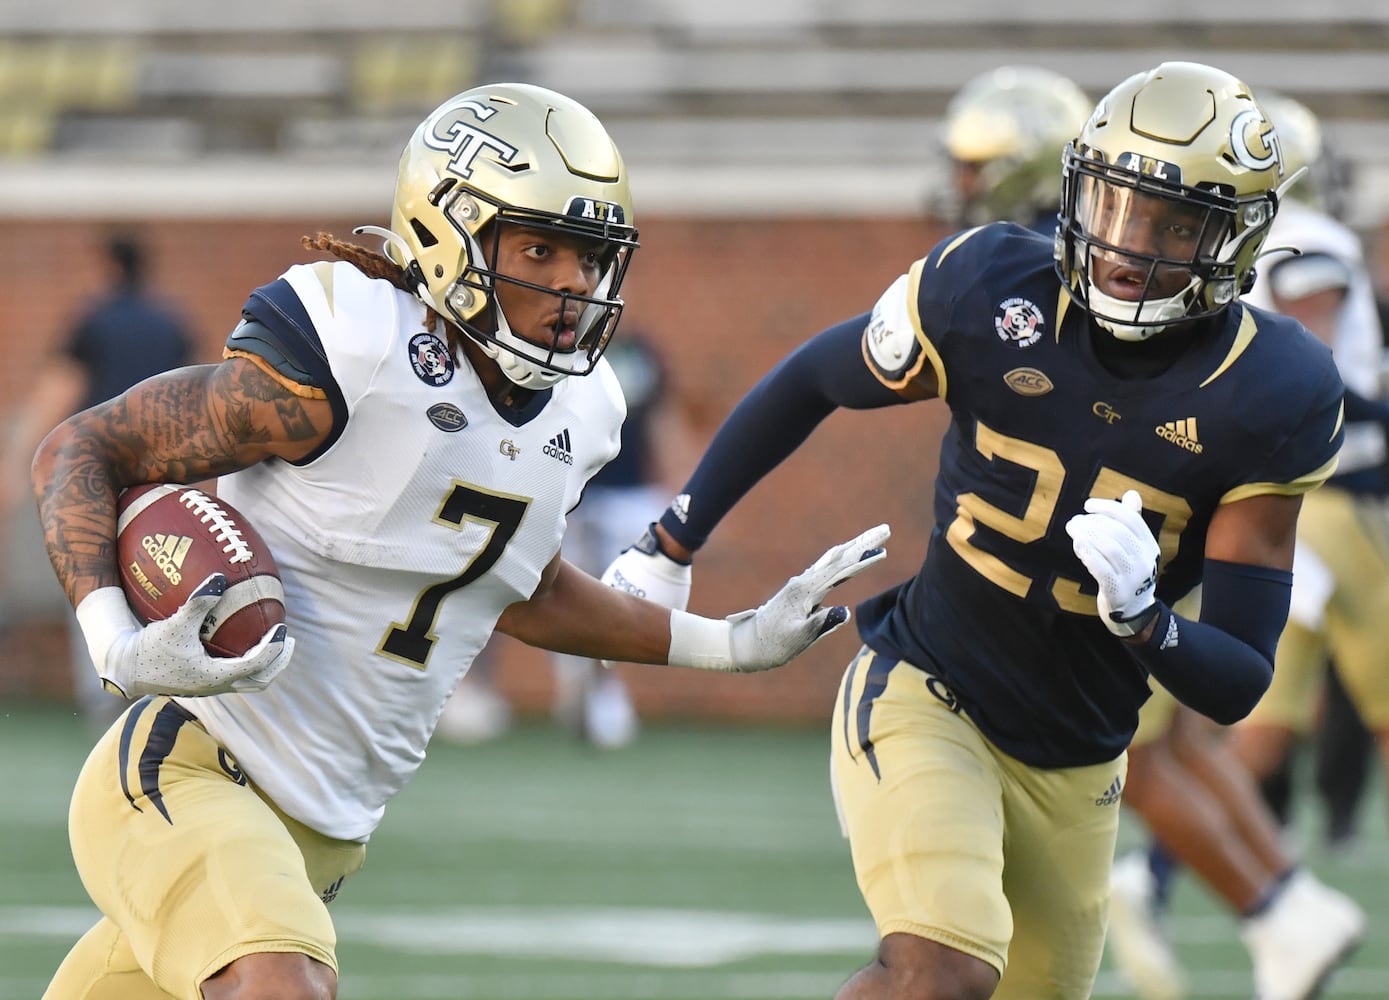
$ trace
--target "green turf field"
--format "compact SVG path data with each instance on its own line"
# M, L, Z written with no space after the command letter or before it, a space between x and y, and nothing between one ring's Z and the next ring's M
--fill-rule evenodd
M334 903L343 969L341 1000L786 1000L825 998L872 953L875 938L854 886L827 789L827 747L820 731L649 728L634 747L605 755L585 750L546 726L531 726L493 745L467 749L440 745L390 812L370 847L366 866ZM94 918L68 858L65 829L67 795L90 739L66 709L0 703L0 802L0 999L35 1000L69 944ZM1308 855L1325 879L1352 892L1372 913L1369 942L1331 984L1329 997L1389 997L1389 851L1381 796L1368 809L1365 842L1349 860ZM1196 997L1248 998L1249 967L1232 921L1187 877L1178 890L1173 931ZM1097 986L1097 998L1128 995L1107 966ZM1123 842L1135 843L1138 831L1126 825Z

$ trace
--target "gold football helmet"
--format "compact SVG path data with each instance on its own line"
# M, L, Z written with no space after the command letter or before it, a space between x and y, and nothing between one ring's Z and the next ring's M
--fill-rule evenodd
M1056 245L1057 271L1071 292L1101 326L1122 340L1141 341L1169 326L1220 313L1252 285L1255 261L1275 214L1284 187L1295 174L1286 167L1277 131L1246 85L1226 72L1194 62L1169 62L1125 80L1103 98L1063 157L1062 210ZM1122 271L1103 292L1095 279Z
M974 225L999 220L1011 220L1026 224L1057 208L1061 152L1090 114L1092 103L1072 80L1049 70L1030 66L1003 66L972 79L957 92L946 107L945 144L955 166L956 185L965 222Z
M384 237L386 255L405 269L417 296L479 343L513 383L529 389L543 388L566 376L589 374L609 342L624 305L618 293L637 242L627 173L622 157L599 120L581 104L556 92L530 85L510 83L475 87L444 102L418 126L401 156L390 229L358 228ZM508 282L547 292L495 270L501 229L508 224L581 235L603 242L602 276L592 297L553 292L581 304L576 346L567 352L522 338L511 330L496 296L497 283Z

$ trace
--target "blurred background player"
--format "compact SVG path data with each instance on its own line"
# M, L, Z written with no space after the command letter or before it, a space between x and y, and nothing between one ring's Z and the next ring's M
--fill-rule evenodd
M63 341L39 369L26 396L9 417L0 464L0 540L15 541L21 532L40 535L28 485L29 466L37 446L47 432L67 416L114 397L145 378L189 363L194 341L182 316L150 291L146 247L134 234L113 234L100 249L104 291L87 304ZM74 698L79 710L94 727L102 730L127 704L103 690L70 607L65 606ZM15 580L5 580L7 590L18 586ZM0 548L10 555L8 543Z
M1163 917L1171 881L1179 864L1190 868L1240 922L1241 937L1249 953L1260 997L1305 999L1351 953L1363 934L1364 915L1354 900L1325 885L1297 861L1285 843L1276 817L1259 794L1258 786L1232 750L1223 731L1203 715L1178 703L1163 687L1150 680L1154 692L1141 711L1139 728L1129 749L1129 772L1123 802L1141 818L1155 840L1149 849L1130 852L1116 859L1112 873L1109 945L1119 971L1143 1000L1175 1000L1186 994L1183 968L1165 933ZM1194 599L1185 605L1195 617L1200 600Z
M933 207L956 229L1001 220L1014 221L1049 236L1056 231L1061 152L1089 116L1094 105L1076 83L1061 75L1041 67L1008 65L972 78L954 95L947 106L944 141L951 163L952 185L945 189L944 206Z
M1348 905L1305 873L1298 874L1299 889L1286 897L1280 891L1296 871L1280 840L1277 819L1265 809L1239 760L1215 740L1211 723L1154 685L1156 692L1142 711L1139 731L1131 748L1125 801L1163 841L1173 841L1220 898L1238 915L1252 916L1275 908L1279 929L1308 894L1350 913ZM1036 66L1003 66L966 82L948 104L944 140L951 162L956 224L972 226L1000 219L1017 222L1049 237L1056 229L1062 150L1090 115L1093 106L1078 85L1060 74ZM1146 1000L1171 1000L1184 994L1182 968L1156 920L1156 882L1142 853L1116 863L1110 940L1119 969ZM1335 961L1345 944L1336 938L1301 951L1315 968ZM1258 937L1256 963L1267 968L1283 949ZM1280 977L1283 972L1260 969L1261 978ZM1300 932L1301 922L1288 923L1289 934ZM1200 605L1192 602L1185 610L1195 617ZM1299 970L1292 978L1301 981L1310 975Z
M587 572L600 575L612 558L647 524L652 510L659 509L689 463L691 449L688 427L677 405L668 371L651 335L638 329L627 329L605 352L628 403L617 456L590 479L579 505L570 513L563 548L565 558ZM562 654L551 655L554 680L553 713L556 721L593 747L616 748L632 743L639 731L639 718L621 673L602 667L599 661ZM489 644L481 665L477 662L445 707L436 733L443 738L462 743L478 743L501 735L511 726L513 709L496 684L497 650Z
M1386 478L1386 426L1389 416L1380 388L1385 366L1384 339L1361 239L1337 217L1344 182L1337 158L1325 147L1319 121L1306 105L1278 94L1267 105L1284 138L1285 151L1309 166L1308 182L1280 214L1267 243L1270 248L1296 247L1300 254L1273 253L1261 265L1254 301L1295 317L1332 347L1346 387L1346 438L1336 475L1306 500L1299 524L1294 591L1289 623L1280 642L1274 684L1254 712L1233 731L1233 747L1254 774L1269 785L1276 805L1286 809L1289 796L1286 785L1295 744L1316 732L1318 788L1326 807L1324 836L1331 843L1344 843L1353 831L1355 809L1368 774L1367 761L1377 733L1382 751L1389 754L1389 583L1389 484ZM1328 683L1328 662L1338 683Z

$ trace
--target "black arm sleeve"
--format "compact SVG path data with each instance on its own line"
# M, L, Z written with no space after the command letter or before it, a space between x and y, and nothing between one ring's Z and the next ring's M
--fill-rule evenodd
M722 424L681 494L689 499L667 510L659 522L676 540L693 551L701 547L720 520L759 481L799 447L821 421L837 408L867 409L908 402L876 379L863 360L861 342L870 314L863 314L823 331L789 355L748 392Z
M1343 400L1346 423L1359 422L1376 422L1389 425L1389 406L1382 402L1371 400L1347 387L1344 392Z
M1240 720L1249 713L1270 685L1277 642L1288 617L1293 574L1280 570L1208 559L1204 564L1200 622L1182 618L1163 605L1151 638L1144 644L1127 646L1134 657L1179 701L1226 726Z

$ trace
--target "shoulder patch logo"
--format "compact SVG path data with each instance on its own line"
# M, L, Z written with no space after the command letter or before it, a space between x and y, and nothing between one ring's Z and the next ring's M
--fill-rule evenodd
M1046 374L1037 369L1028 367L1020 367L1007 372L1003 377L1005 384L1017 394L1027 397L1035 397L1044 395L1054 390L1054 385Z
M435 427L447 433L451 433L459 431L466 427L468 423L467 417L459 407L452 403L446 402L440 402L429 407L426 412L426 416Z
M1045 320L1041 309L1034 303L1026 299L1014 297L1004 300L997 308L994 319L995 330L1002 341L1010 345L1019 348L1030 347L1041 338L1045 325Z
M428 332L423 332L413 336L409 341L408 352L410 362L415 373L420 380L431 386L440 387L450 382L454 374L454 362L446 342L435 334Z

